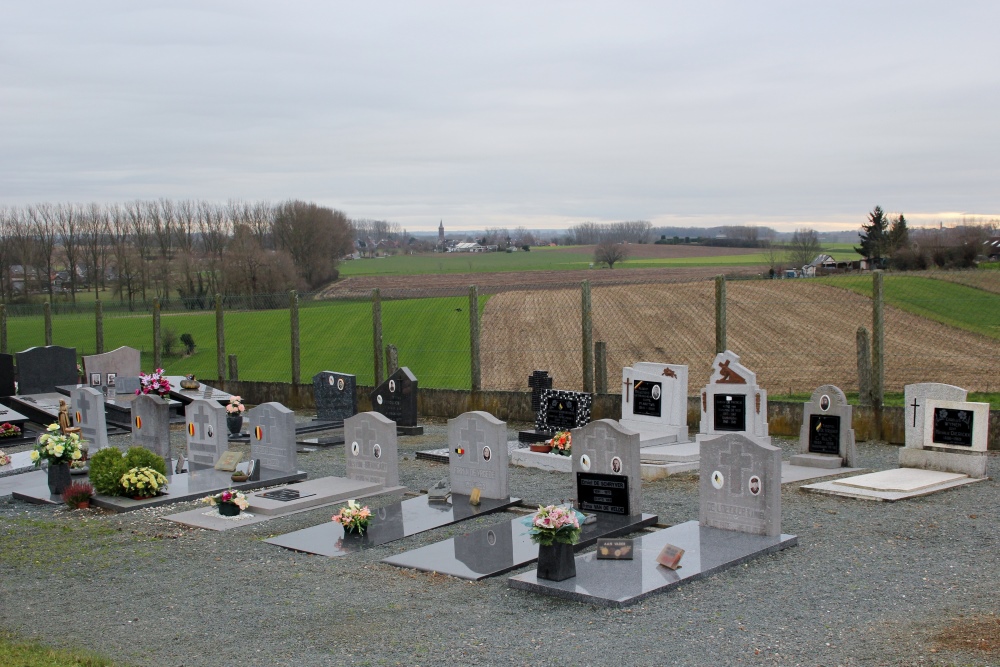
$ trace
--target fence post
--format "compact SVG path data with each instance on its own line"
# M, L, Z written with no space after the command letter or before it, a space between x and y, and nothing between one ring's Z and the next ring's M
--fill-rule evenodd
M217 377L220 382L224 382L225 378L225 342L224 319L223 302L221 294L215 294L217 352Z
M45 345L49 346L53 345L52 319L51 306L50 302L46 301L43 305Z
M480 344L480 323L478 303L478 286L472 285L469 289L470 342L470 366L471 392L480 392L482 388Z
M103 305L101 300L98 297L95 301L95 342L96 354L102 354L104 351L104 338L103 315Z
M293 386L299 385L301 380L300 357L300 338L299 315L299 303L297 291L291 290L289 294L290 323L291 329L291 372L292 376L291 381Z
M160 302L158 298L153 298L153 364L156 369L161 368L162 361L161 348L162 342L161 338L160 315Z
M237 355L233 354L228 355L229 375L229 380L235 382L239 380L238 373L238 362Z
M8 354L7 315L6 304L0 304L0 353Z
M727 351L727 309L726 282L724 274L716 277L715 284L716 303L715 304L716 326L716 354Z
M594 345L595 383L595 393L600 394L606 394L608 390L607 359L606 342L602 341L596 341Z
M884 304L883 283L884 275L881 270L875 270L873 274L873 302L872 359L872 405L874 410L876 439L882 440L883 435L882 422L882 413L884 394L884 363L885 359L884 338Z
M386 372L387 377L391 376L399 367L398 354L398 350L394 344L387 344L385 348Z
M382 321L380 291L378 287L372 290L373 345L374 349L374 386L377 387L385 380L382 358L383 341L382 343Z
M594 391L593 335L591 291L589 281L585 280L581 283L582 303L582 334L583 390L590 393Z
M858 328L856 336L857 350L857 361L859 396L859 404L863 406L870 406L872 397L872 361L870 341L868 330L862 326Z

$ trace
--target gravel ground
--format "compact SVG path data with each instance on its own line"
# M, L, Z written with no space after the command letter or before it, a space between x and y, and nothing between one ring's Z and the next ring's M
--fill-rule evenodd
M86 647L135 665L620 665L1000 665L998 652L957 652L938 643L953 625L999 612L1000 558L997 484L989 481L925 498L887 504L806 494L796 485L783 486L783 531L799 535L799 546L616 611L510 590L504 576L475 583L383 565L379 559L514 516L499 514L414 536L357 555L333 559L298 554L264 543L264 538L328 521L333 508L323 508L221 533L186 528L159 517L197 507L193 502L120 515L33 506L8 499L0 501L0 628L53 645ZM644 510L657 513L664 525L697 519L697 477L681 475L644 485ZM424 437L400 439L400 480L412 490L424 489L448 473L445 465L414 459L414 451L445 444L445 424L429 423ZM571 497L571 476L512 467L509 487L529 505ZM300 467L312 477L344 474L342 446L299 455ZM861 465L875 470L897 466L897 447L864 442L858 446ZM367 500L372 507L392 502L387 496ZM175 449L183 445L183 431L173 433ZM990 458L990 474L997 476L997 457ZM128 436L120 436L114 444L126 447ZM789 456L793 444L779 441Z

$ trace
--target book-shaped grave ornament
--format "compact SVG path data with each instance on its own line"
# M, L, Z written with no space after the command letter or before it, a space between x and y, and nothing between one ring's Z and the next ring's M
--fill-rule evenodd
M590 393L548 389L542 391L538 411L536 415L535 426L535 431L551 434L561 431L582 427L590 421L593 397Z
M396 423L397 433L404 435L423 435L423 427L417 425L418 387L418 380L407 367L400 367L388 379L377 387L370 395L372 410L381 414Z

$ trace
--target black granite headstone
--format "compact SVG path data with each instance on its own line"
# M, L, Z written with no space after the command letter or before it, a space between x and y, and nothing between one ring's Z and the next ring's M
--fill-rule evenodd
M14 359L13 355L7 354L0 354L0 396L13 396L15 393L15 382Z
M972 447L973 443L973 434L974 414L972 410L945 408L938 407L934 409L933 422L932 443L942 444L955 446Z
M826 415L814 414L809 416L809 436L808 451L812 453L836 455L840 454L840 439L841 417L837 415Z
M396 422L397 426L417 426L417 401L418 383L417 379L407 367L400 367L389 378L375 389L370 396L373 411L380 413Z
M714 407L715 423L714 427L716 431L728 431L739 432L746 431L746 396L742 394L726 395L717 393L714 397Z
M77 358L76 349L57 346L47 346L45 347L33 347L16 354L18 377L18 388L21 395L52 393L57 392L56 387L63 385L75 385L78 381Z
M322 371L313 377L314 398L317 410L317 419L323 421L341 421L357 414L356 376L349 374L340 373L329 371Z
M589 423L592 405L592 395L588 393L548 389L543 391L536 417L535 427L536 431L551 433L581 427Z

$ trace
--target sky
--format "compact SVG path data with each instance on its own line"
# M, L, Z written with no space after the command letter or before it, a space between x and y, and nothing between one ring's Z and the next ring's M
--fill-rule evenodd
M774 2L537 2L258 2L252 1L0 2L0 207L44 202L118 202L139 199L271 200L301 199L340 209L350 217L391 220L413 232L491 227L564 228L583 221L648 220L657 225L763 224L784 231L806 226L822 231L857 228L875 205L906 216L912 226L946 224L965 218L1000 218L1000 66L1000 2Z

